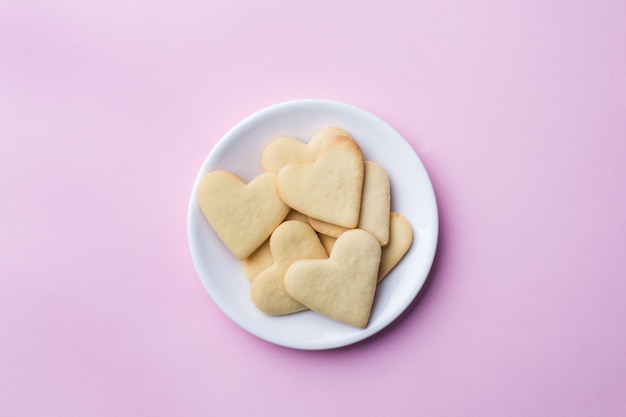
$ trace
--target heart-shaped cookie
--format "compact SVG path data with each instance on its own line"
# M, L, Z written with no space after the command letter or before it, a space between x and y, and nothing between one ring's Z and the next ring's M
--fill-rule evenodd
M378 276L379 283L399 262L410 248L413 241L413 235L411 225L400 213L390 212L390 227L388 244L381 249L381 258ZM320 240L328 253L330 254L337 239L330 236L318 233Z
M244 259L262 245L272 232L282 221L289 212L289 207L285 205L276 193L276 173L263 173L247 184L231 172L220 170L209 172L200 182L197 189L197 197L200 208L208 222L221 240L237 258Z
M284 280L285 289L289 295L312 310L341 322L357 327L365 328L368 323L374 298L380 261L381 248L377 239L368 232L360 229L353 229L344 233L338 238L328 259L324 260L301 260L294 263L287 269Z
M327 253L330 255L330 254L335 243L337 239L338 238L332 237L318 232L318 236Z
M380 242L381 246L385 246L389 240L390 198L390 185L388 176L383 167L375 162L365 161L365 166L361 206L359 218L358 228L363 229L373 234ZM312 227L317 231L327 236L338 237L348 229L321 221L310 217L309 221Z
M250 255L243 260L243 272L250 283L264 270L271 266L272 260L271 252L268 239Z
M243 268L244 274L249 281L252 282L260 272L261 272L273 264L272 257L268 239L256 250L249 256L243 260ZM309 222L308 217L294 210L290 210L287 216L285 217L284 222L291 220L297 220L308 224Z
M382 280L393 268L399 262L409 249L413 241L413 233L410 223L403 216L398 213L392 212L390 216L389 239L389 243L382 250L381 259L378 277L378 281Z
M315 134L307 144L297 139L289 137L281 137L274 140L267 146L262 154L261 161L262 168L266 172L278 172L282 167L288 163L298 161L315 161L320 147L323 142L332 137L339 135L352 138L349 133L342 129L335 127L329 127L322 130Z
M284 220L285 222L291 220L295 220L303 222L308 224L309 223L308 218L307 216L297 211L292 209L288 214Z
M338 127L328 127L323 129L318 132L311 138L310 142L315 143L320 143L320 144L326 140L331 138L335 136L342 136L347 137L351 139L354 139L351 134L344 130Z
M302 304L296 301L286 293L284 286L284 275L289 266L298 260L305 259L327 259L327 254L315 231L306 223L295 220L283 222L272 234L269 240L273 264L258 275L252 282L250 290L252 300L257 307L263 312L270 315L280 315L292 313L306 309Z
M281 199L289 206L310 217L329 223L352 229L357 226L359 218L364 174L364 164L362 152L354 140L339 135L323 141L315 162L291 162L279 170L277 178L277 192Z

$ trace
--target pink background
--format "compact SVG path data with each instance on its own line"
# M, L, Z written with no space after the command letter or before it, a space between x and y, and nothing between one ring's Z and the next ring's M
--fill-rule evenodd
M626 2L617 0L340 1L31 1L3 0L0 9L0 415L5 416L502 416L623 416L626 409L626 58ZM278 101L310 97L338 99L364 108L387 120L409 140L431 174L440 207L441 229L439 252L426 288L403 316L385 331L359 345L331 351L307 352L277 347L253 337L226 318L207 295L194 270L187 245L186 208L195 174L215 142L242 117Z

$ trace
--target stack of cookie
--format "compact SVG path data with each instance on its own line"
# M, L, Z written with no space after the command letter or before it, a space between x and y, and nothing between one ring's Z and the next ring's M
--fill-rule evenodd
M341 322L364 329L368 324L378 282L399 262L411 245L413 238L411 226L402 215L390 211L390 183L384 168L374 162L364 160L361 150L353 137L343 129L332 127L320 131L307 144L294 138L282 137L271 142L263 153L261 163L264 172L247 184L231 172L220 170L210 172L200 182L197 190L198 202L202 212L216 234L236 257L243 260L244 273L251 283L250 294L253 302L263 312L270 315L283 315L309 309Z

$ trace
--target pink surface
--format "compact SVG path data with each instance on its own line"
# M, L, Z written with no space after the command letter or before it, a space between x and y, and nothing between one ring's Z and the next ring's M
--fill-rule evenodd
M623 416L626 409L626 254L626 25L625 1L423 1L209 2L94 1L22 2L8 0L0 7L0 416L214 416L281 415L314 416ZM409 140L429 170L440 204L441 236L437 259L425 290L400 320L374 338L348 348L323 352L294 351L260 341L228 321L206 294L192 266L186 235L186 207L196 171L217 139L240 119L263 107L283 100L308 97L335 98L364 108L387 120Z

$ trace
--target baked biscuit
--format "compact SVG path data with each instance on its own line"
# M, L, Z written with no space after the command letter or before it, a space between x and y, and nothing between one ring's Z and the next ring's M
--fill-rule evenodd
M341 128L333 127L323 129L315 134L307 144L297 139L290 137L281 137L274 140L266 147L261 156L261 163L262 167L265 172L278 172L282 167L288 163L298 161L303 162L307 161L311 162L315 160L320 147L323 142L332 137L339 135L352 138L350 134Z
M197 201L204 216L217 235L231 252L239 259L244 259L262 245L289 212L289 208L278 196L276 192L276 173L265 173L260 175L247 184L230 171L217 170L209 173L202 178L197 189Z
M364 165L363 156L359 147L352 139L341 136L336 136L325 141L321 146L315 162L292 162L284 166L278 173L276 185L278 195L290 207L310 217L329 223L352 229L357 226L359 219L364 173Z
M369 233L360 229L353 229L342 234L337 240L328 259L318 260L301 260L294 263L287 269L284 279L285 288L288 294L302 304L314 311L338 321L360 328L365 328L368 324L375 293L381 253L381 248L377 239Z
M316 233L307 223L293 220L282 223L274 232L270 238L270 247L273 260L273 264L258 275L251 284L250 291L252 300L259 310L270 315L279 315L292 313L306 309L302 304L296 301L286 293L284 286L284 275L289 266L300 259L327 259L327 254Z
M385 246L389 240L390 186L388 177L383 167L376 163L369 161L365 161L364 181L363 186L361 206L359 217L358 228L363 229L373 234L379 241L381 246ZM348 229L321 221L313 218L309 218L309 222L314 229L320 233L337 238Z

